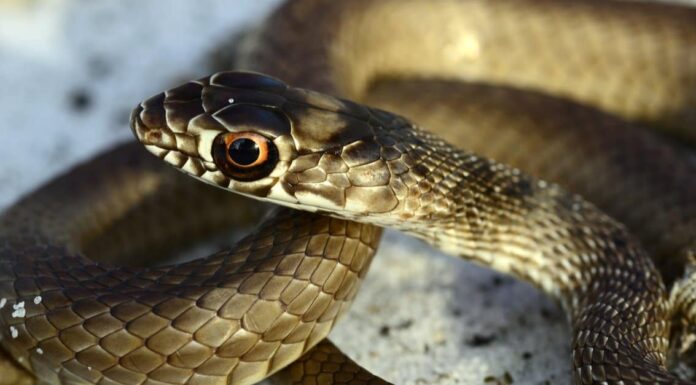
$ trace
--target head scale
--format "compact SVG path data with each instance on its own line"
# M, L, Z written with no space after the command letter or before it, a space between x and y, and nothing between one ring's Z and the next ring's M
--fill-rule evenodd
M310 91L290 87L272 77L250 72L221 72L166 91L143 102L132 112L131 123L133 132L148 150L179 169L203 181L244 194L294 207L364 212L387 208L392 210L397 203L389 186L391 177L384 156L386 140L392 146L394 141L378 132L393 116L347 101ZM390 146L391 153L398 152Z

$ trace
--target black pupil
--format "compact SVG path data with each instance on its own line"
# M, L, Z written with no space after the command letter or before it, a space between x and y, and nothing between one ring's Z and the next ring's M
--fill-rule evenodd
M232 143L229 147L228 152L231 159L236 163L240 165L245 166L252 164L258 160L260 152L256 142L250 139L245 138L241 138L232 142Z

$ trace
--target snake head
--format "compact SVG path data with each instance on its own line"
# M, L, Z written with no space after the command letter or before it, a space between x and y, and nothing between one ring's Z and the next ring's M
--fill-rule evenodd
M393 123L395 116L348 101L306 90L290 87L275 78L252 72L221 72L168 90L142 102L131 114L132 131L148 150L176 168L208 183L256 198L306 210L327 210L361 215L368 212L384 212L394 208L397 202L390 184L392 177L385 157L398 158L400 154L393 139L381 133L381 128Z

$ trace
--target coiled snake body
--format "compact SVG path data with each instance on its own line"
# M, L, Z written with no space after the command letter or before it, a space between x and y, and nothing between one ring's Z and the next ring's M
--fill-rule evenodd
M0 218L0 282L2 345L19 364L47 383L152 384L251 384L287 366L274 379L282 383L384 383L360 368L323 339L351 303L379 240L380 226L398 228L452 254L490 266L534 283L563 304L573 327L572 364L576 383L688 383L665 370L671 321L677 314L688 329L692 313L691 278L680 279L671 303L663 279L676 280L693 255L694 168L676 148L624 120L657 125L690 141L696 136L696 11L685 7L597 1L332 1L298 0L284 5L240 45L234 67L260 71L284 80L249 72L222 72L167 91L142 102L131 116L133 132L146 149L184 173L221 188L311 213L280 210L234 249L183 264L146 268L113 266L122 256L163 255L183 241L234 224L233 210L253 216L260 213L226 194L164 169L135 144L125 145L65 175L17 203ZM506 165L463 151L459 147L483 151L580 192L640 235L640 242L622 225L579 196ZM388 105L447 137L456 147L398 115L328 95ZM557 93L565 99L489 86L452 84L456 78ZM405 77L440 78L428 92L412 92L420 84L399 82ZM518 152L495 146L506 141L521 143ZM622 117L614 117L566 99L587 103ZM535 138L551 136L554 144L537 144ZM504 124L502 132L483 129Z

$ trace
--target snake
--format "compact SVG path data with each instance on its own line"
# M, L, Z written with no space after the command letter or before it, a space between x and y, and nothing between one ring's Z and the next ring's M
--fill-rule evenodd
M42 384L253 384L267 377L279 384L388 384L359 366L325 338L346 313L379 245L382 228L398 229L452 255L493 268L534 284L563 306L572 329L572 380L578 384L692 384L667 369L670 338L676 325L692 333L696 287L694 242L696 170L688 149L648 129L653 126L687 144L696 139L696 10L685 6L590 0L358 0L353 1L295 0L286 3L237 43L229 70L173 87L138 104L130 118L136 141L120 145L48 183L14 204L0 218L0 344L12 361ZM171 253L216 233L223 234L261 218L258 228L231 247L181 264L166 260Z

